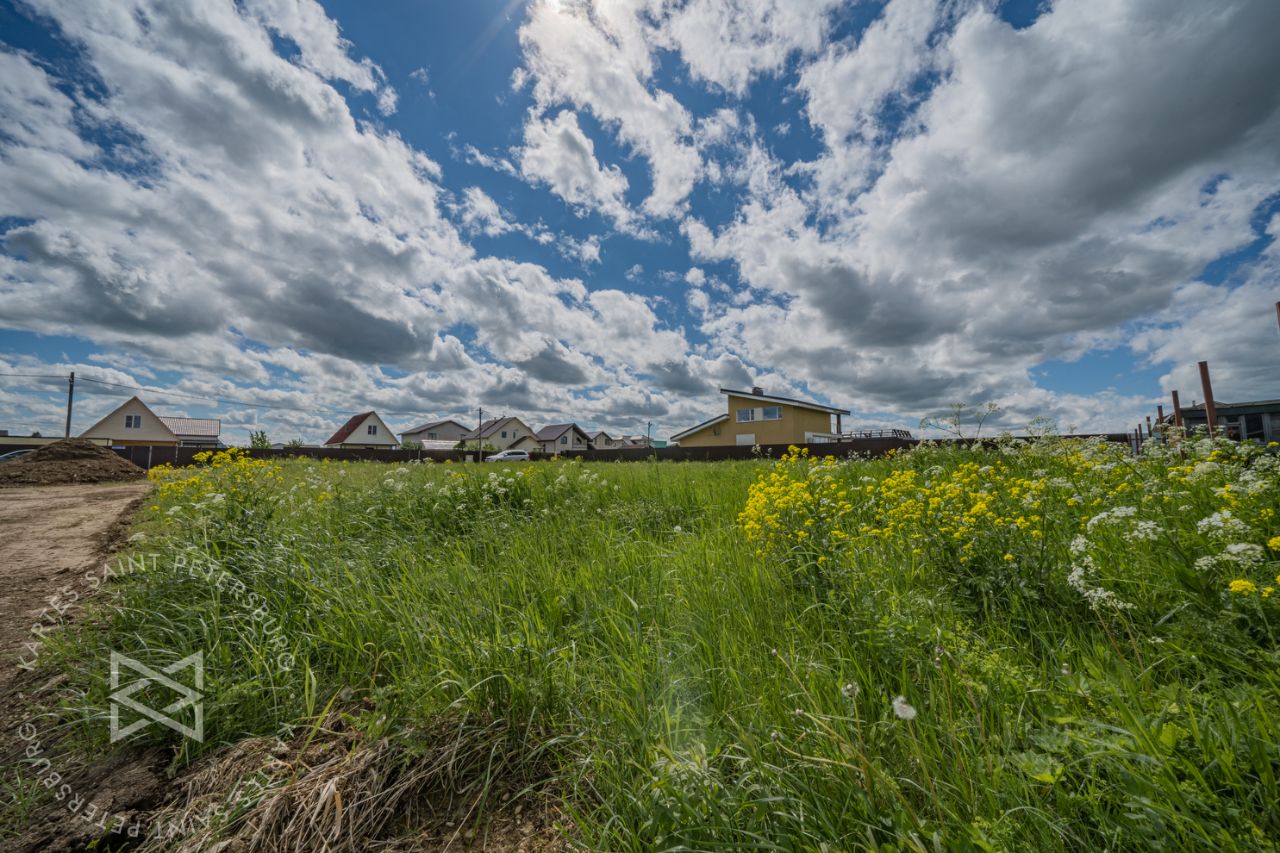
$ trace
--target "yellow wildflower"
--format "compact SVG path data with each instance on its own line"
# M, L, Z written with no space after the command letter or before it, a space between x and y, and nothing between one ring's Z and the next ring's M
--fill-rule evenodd
M1243 579L1235 579L1230 582L1228 588L1230 593L1238 595L1251 595L1258 591L1256 584L1251 581Z

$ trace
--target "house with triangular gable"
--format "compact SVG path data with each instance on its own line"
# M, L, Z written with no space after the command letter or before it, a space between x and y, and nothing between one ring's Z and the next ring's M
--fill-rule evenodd
M400 443L393 432L374 410L354 415L324 443L325 447L339 448L388 449L399 447Z
M573 450L585 450L590 448L591 440L587 433L574 423L545 425L535 436L545 454L553 454Z
M82 433L79 437L104 442L112 446L182 446L219 447L220 420L178 417L158 416L135 395Z

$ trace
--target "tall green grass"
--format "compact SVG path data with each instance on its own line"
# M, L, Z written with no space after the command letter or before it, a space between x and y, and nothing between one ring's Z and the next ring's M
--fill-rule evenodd
M428 738L482 731L508 773L555 783L585 847L614 850L929 850L1274 849L1280 834L1280 674L1275 599L1262 594L1278 567L1280 479L1275 457L1199 442L1134 461L1109 448L1051 440L984 450L924 449L889 460L779 466L780 477L832 479L855 496L842 524L852 537L814 549L748 540L739 518L753 483L775 463L414 466L234 463L172 475L142 522L135 552L159 554L155 568L128 576L97 631L80 632L62 653L86 689L85 726L105 731L102 663L111 648L158 665L204 650L206 742L178 741L181 760L248 736L302 730L329 707L345 708L371 737L392 737L410 757ZM887 537L859 533L883 526L886 477L909 470L932 488L968 462L984 468L969 491L1015 507L1010 482L1042 482L1036 535L978 520L965 562L929 516ZM1092 583L1124 606L1092 606L1070 574L1080 560L1078 535L1089 540ZM1230 580L1255 580L1253 594L1229 593ZM1236 524L1204 521L1233 506ZM243 584L210 583L209 566Z

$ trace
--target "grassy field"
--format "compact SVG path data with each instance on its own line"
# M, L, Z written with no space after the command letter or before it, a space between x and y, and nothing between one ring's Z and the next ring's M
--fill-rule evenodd
M153 566L127 578L100 631L81 632L62 653L86 689L85 726L100 732L107 702L99 664L112 648L160 663L205 653L205 740L202 745L152 726L148 736L174 743L181 763L245 737L306 734L337 712L385 765L382 780L404 778L448 744L452 777L496 792L481 809L499 808L502 793L533 785L563 801L571 840L591 850L978 850L1273 849L1280 840L1280 593L1280 459L1270 451L1202 440L1133 460L1122 446L1049 439L975 451L928 447L875 462L804 458L709 464L362 465L255 462L224 453L204 468L163 471L133 552L158 555Z

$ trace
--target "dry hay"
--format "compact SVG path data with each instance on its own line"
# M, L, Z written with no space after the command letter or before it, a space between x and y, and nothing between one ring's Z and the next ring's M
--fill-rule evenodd
M113 451L84 439L68 438L48 444L17 460L0 463L0 486L39 485L110 482L139 479L146 476L146 471L121 457Z
M517 782L519 756L503 756L493 731L464 726L412 739L423 746L409 753L405 739L368 741L356 732L328 730L316 739L290 744L271 738L246 741L199 761L177 782L183 792L162 809L153 812L141 851L248 853L286 853L484 849L506 851L569 850L564 834L565 820L549 796Z

